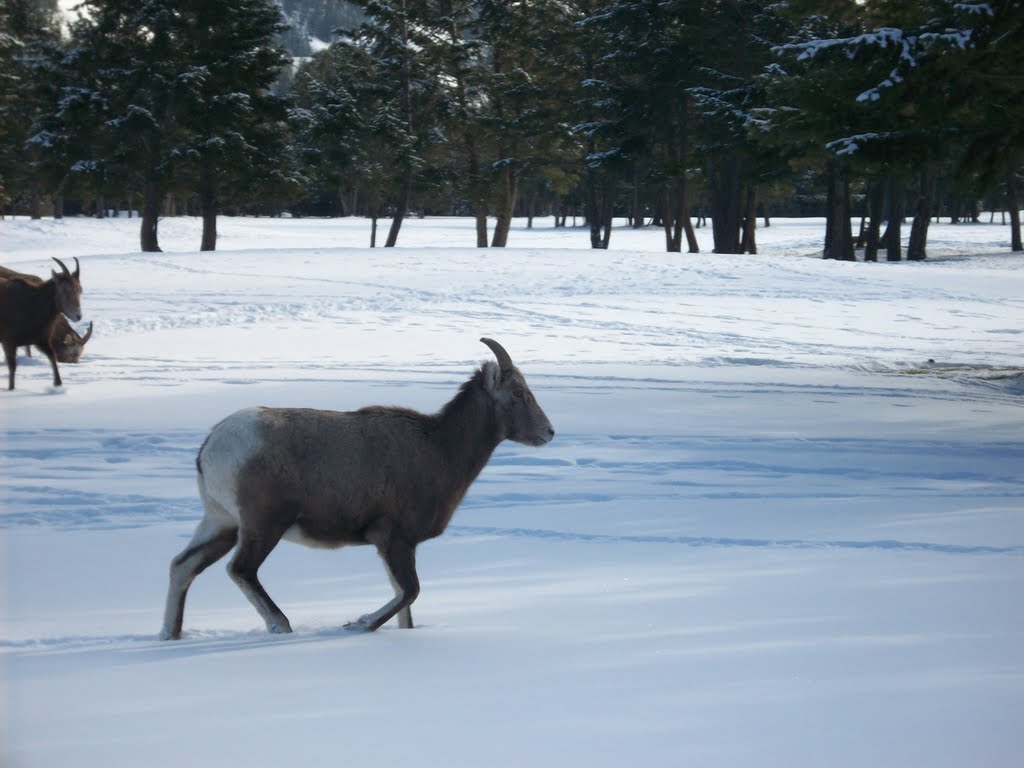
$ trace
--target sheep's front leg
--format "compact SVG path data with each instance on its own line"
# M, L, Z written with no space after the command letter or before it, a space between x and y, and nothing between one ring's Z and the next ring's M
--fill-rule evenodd
M373 632L397 614L400 628L412 628L411 605L419 594L419 583L415 565L415 548L401 541L391 541L386 548L379 548L379 553L383 560L395 591L395 597L375 612L361 616L357 621L346 624L346 628Z
M9 383L8 390L14 390L15 373L17 365L16 356L17 346L6 343L3 343L3 348L5 353L7 365L9 373Z
M48 343L46 346L39 346L49 360L52 369L53 377L53 387L61 387L62 383L57 364L56 353Z

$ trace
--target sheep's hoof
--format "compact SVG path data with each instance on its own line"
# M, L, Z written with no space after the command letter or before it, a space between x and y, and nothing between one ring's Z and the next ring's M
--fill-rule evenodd
M355 632L367 632L372 631L372 617L368 616L363 616L354 621L347 622L344 626L344 630Z
M157 635L158 639L162 641L175 640L181 640L181 632L174 633L164 629Z
M293 633L289 623L285 618L281 621L278 621L267 624L267 629L269 633L276 634L286 634Z

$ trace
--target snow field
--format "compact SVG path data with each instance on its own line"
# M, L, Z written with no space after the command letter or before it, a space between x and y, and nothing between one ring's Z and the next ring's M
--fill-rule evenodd
M620 765L762 766L1015 766L1024 747L1019 718L1024 702L1024 477L1023 402L1024 260L1007 252L1005 227L933 225L931 260L923 264L835 264L812 258L822 222L783 220L759 231L759 256L663 254L661 231L616 229L609 253L589 252L583 231L517 226L506 251L473 249L468 219L409 220L396 249L365 249L368 224L358 220L222 219L220 251L198 254L198 221L173 218L160 223L165 254L134 254L137 220L18 221L0 221L3 264L42 274L51 255L82 260L83 311L97 327L80 366L62 366L66 388L55 394L44 358L20 358L16 391L0 393L0 684L0 763L13 766L268 765L284 760L310 767L360 760L430 766ZM340 627L390 597L385 571L368 548L323 552L282 543L261 569L261 580L296 628L292 636L272 636L218 563L192 585L182 642L157 642L169 559L184 546L199 515L192 459L210 425L237 408L258 404L348 409L376 402L436 410L489 353L477 340L486 334L505 344L557 429L544 449L502 444L443 536L420 547L416 630L353 634Z

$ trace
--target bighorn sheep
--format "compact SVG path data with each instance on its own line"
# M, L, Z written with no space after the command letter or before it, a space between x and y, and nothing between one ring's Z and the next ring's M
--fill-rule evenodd
M506 439L539 447L554 438L552 426L506 351L494 340L482 338L498 360L485 362L437 414L427 415L404 408L372 406L349 412L304 409L252 408L238 411L213 427L197 456L198 483L204 514L187 547L172 560L162 639L180 639L187 589L198 574L238 545L227 571L274 634L292 632L289 621L256 578L259 567L282 538L313 547L333 548L370 543L376 547L391 579L396 596L380 608L346 626L373 632L397 614L400 628L412 628L411 605L420 592L414 557L417 544L443 533L459 503L500 442Z
M18 346L35 345L49 358L53 372L53 383L56 388L62 385L55 351L50 341L49 334L56 319L62 313L75 322L81 320L80 295L82 290L80 282L80 268L76 257L75 261L76 269L72 274L62 261L53 258L61 268L61 273L53 272L49 280L36 282L18 277L0 279L0 340L6 356L9 373L9 390L14 390L16 363L16 351Z
M94 325L91 321L85 336L80 335L70 324L64 314L58 314L46 333L46 337L54 351L58 362L75 364L79 362L85 346L91 337ZM18 278L37 286L44 282L42 278L28 273L22 273L0 265L0 279ZM31 356L31 344L25 347L26 355Z
M93 331L93 324L91 320L84 336L80 335L70 324L62 313L57 318L51 326L48 339L58 361L63 363L78 364L85 346L90 339Z

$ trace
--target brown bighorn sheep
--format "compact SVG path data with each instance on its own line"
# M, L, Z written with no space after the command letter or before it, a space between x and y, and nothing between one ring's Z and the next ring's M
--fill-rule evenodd
M63 314L57 317L50 329L48 337L51 345L59 362L74 364L79 363L86 344L91 337L93 330L93 324L91 320L84 336L80 335L70 324Z
M46 337L55 353L58 362L75 364L79 362L85 346L92 334L93 326L91 321L85 336L81 336L70 324L64 314L59 313L47 332ZM42 278L28 273L22 273L0 265L0 279L18 278L37 286L44 282ZM26 354L31 357L31 345L25 347Z
M54 257L55 262L61 267L61 273L53 272L51 278L37 283L18 277L0 279L0 340L6 356L9 373L9 390L14 390L16 363L16 351L18 346L35 345L49 358L53 372L53 385L58 388L62 383L57 365L56 353L50 342L49 333L57 317L62 313L75 322L81 320L80 295L82 290L80 282L80 268L76 257L75 261L76 269L72 274L62 262Z
M307 409L252 408L239 411L214 426L197 455L198 486L205 513L187 547L172 560L162 639L180 639L187 589L198 574L238 545L228 572L273 633L291 633L290 623L256 578L259 567L282 538L313 547L333 548L370 543L377 548L391 579L396 596L380 608L346 626L373 632L397 614L400 628L412 628L411 605L420 592L414 557L417 544L443 533L459 503L500 442L506 439L539 447L554 438L552 426L506 351L494 340L483 338L498 362L485 362L438 413L429 415L398 407L367 407L350 413Z

